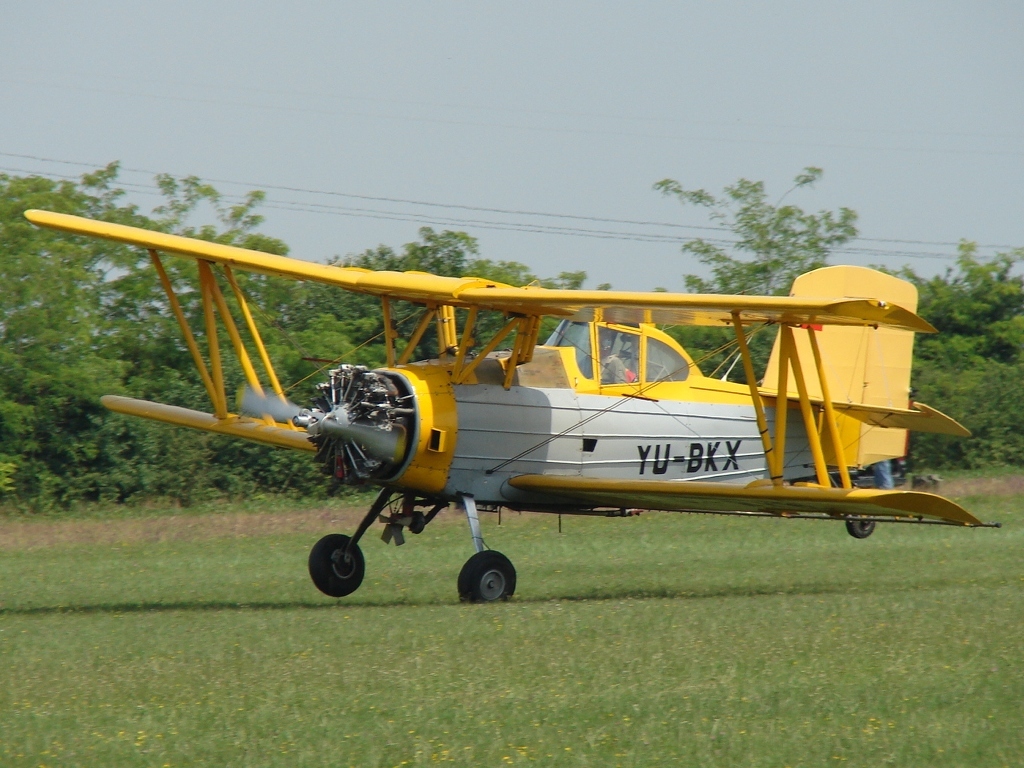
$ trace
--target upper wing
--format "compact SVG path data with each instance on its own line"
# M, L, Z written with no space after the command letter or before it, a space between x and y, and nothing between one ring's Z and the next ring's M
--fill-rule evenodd
M421 273L378 272L354 267L340 267L312 262L165 233L42 210L29 210L24 213L28 220L39 226L66 232L91 236L171 254L191 257L248 271L334 285L349 291L404 298L414 301L450 301L459 289L479 284L492 285L496 283L472 278L450 278Z
M953 502L937 495L910 491L828 488L797 486L775 486L757 481L747 486L701 481L620 480L551 475L524 475L509 479L509 484L520 490L537 492L595 506L632 507L667 510L709 512L747 512L778 515L807 514L878 516L898 518L927 518L970 526L984 525L981 521Z
M46 211L30 210L25 215L33 224L76 234L83 234L150 249L215 262L250 271L329 284L350 291L417 302L486 309L527 316L552 315L587 320L599 317L610 322L631 323L647 322L698 325L720 325L731 323L735 313L745 322L782 322L796 324L878 325L920 332L935 332L934 328L920 317L896 305L874 299L738 296L612 291L552 290L538 287L517 288L486 279L441 277L419 272L392 272L326 265L137 228Z
M745 322L769 322L812 325L886 326L903 330L932 333L937 331L927 321L901 307L874 299L852 299L644 292L565 290L553 290L536 287L511 288L472 286L459 293L459 299L469 303L486 304L516 313L570 316L577 320L599 319L615 323L646 323L719 326L731 323L735 313Z

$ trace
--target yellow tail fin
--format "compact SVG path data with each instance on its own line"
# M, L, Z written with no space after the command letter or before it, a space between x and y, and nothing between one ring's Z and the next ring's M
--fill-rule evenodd
M912 332L885 328L825 326L817 335L832 400L836 403L850 403L901 409L909 408L910 380L914 336ZM916 313L918 297L916 287L909 282L869 268L853 266L833 266L802 274L794 282L790 296L881 299ZM906 453L907 430L874 426L840 413L837 417L847 466L864 466L880 460L902 456ZM796 332L797 347L811 397L821 397L821 390L808 337L805 333ZM779 338L777 338L765 373L764 386L771 388L778 379ZM823 435L827 459L834 464L836 453L828 441L826 429ZM789 381L790 397L798 397L791 375Z

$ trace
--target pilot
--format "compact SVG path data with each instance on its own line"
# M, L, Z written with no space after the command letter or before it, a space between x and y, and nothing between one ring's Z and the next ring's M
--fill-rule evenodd
M608 384L625 383L626 379L626 369L624 364L620 358L612 352L612 339L610 334L602 333L600 342L601 350L601 380L602 384Z
M634 383L637 379L637 372L638 368L636 351L632 343L626 341L622 346L620 353L620 357L625 367L625 379L627 383Z
M636 375L617 353L613 352L615 333L601 328L600 336L601 358L601 384L609 384L628 383L636 380ZM626 347L622 346L619 351L626 352Z

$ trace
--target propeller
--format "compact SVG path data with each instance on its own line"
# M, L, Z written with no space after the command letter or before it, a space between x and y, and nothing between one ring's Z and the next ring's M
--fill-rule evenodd
M402 424L394 424L388 429L382 429L366 424L351 421L348 409L345 405L336 406L330 413L303 408L285 399L260 393L248 386L241 391L239 399L239 411L246 415L258 417L269 416L280 423L289 421L305 429L312 436L322 435L358 443L372 456L386 462L397 464L405 454L407 445L407 431Z
M240 413L250 416L258 417L269 416L278 422L287 422L298 416L304 409L297 405L276 395L267 395L259 392L247 386L239 393L238 407Z

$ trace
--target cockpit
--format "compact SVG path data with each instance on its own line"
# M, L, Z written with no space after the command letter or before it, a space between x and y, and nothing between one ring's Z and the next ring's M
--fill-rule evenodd
M699 374L692 362L671 337L651 326L624 326L601 323L574 322L566 320L560 323L544 345L548 347L573 347L576 365L584 379L603 386L686 381L692 368Z

